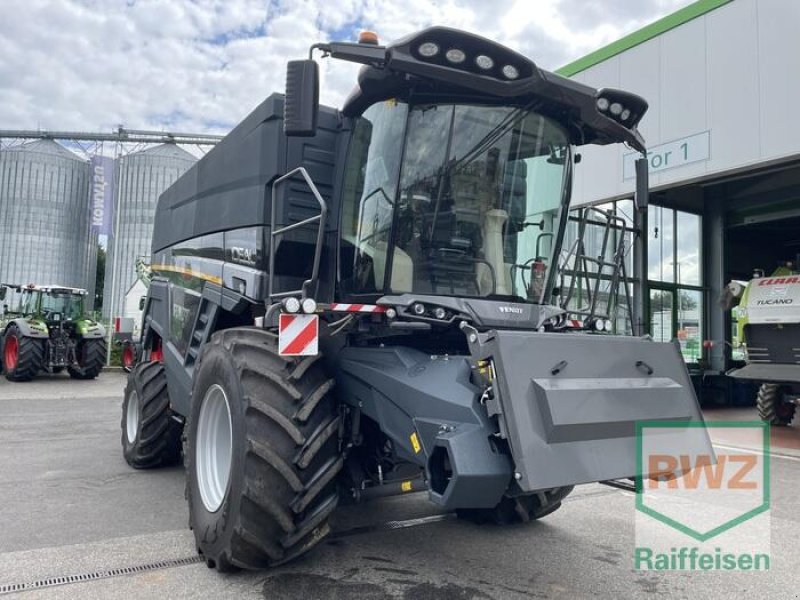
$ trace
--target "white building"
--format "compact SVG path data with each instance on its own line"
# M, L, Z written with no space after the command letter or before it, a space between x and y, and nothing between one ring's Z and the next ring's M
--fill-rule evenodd
M724 283L732 279L749 279L755 267L770 271L782 260L795 260L800 254L800 103L800 3L792 0L701 0L559 70L561 74L596 87L619 88L642 95L651 105L639 127L649 147L651 202L644 224L646 242L641 258L646 266L645 303L650 325L657 321L655 336L674 338L689 335L718 342L712 348L686 358L707 376L724 373L731 365L730 349L721 341L731 339L731 318L716 302ZM583 160L576 168L574 204L617 202L619 212L630 212L633 187L633 152L619 146L582 148ZM698 306L698 321L689 334L678 331L681 297ZM671 318L664 320L665 305L674 312ZM664 302L664 294L672 295L672 301Z

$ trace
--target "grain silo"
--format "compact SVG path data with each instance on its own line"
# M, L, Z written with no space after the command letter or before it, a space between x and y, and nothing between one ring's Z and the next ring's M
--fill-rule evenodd
M96 237L90 234L89 196L90 176L88 161L84 160L52 140L44 139L0 150L0 282L52 284L94 289L96 250Z
M150 257L155 208L159 195L196 162L194 156L173 144L164 144L118 158L116 166L116 178L115 207L112 225L113 235L109 238L104 291L103 316L121 315L124 294L136 280L135 262L138 257Z

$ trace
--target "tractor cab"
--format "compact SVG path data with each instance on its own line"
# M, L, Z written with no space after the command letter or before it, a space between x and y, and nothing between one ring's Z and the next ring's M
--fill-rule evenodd
M49 325L58 325L62 323L79 319L84 315L84 299L87 292L83 289L55 286L45 286L30 284L25 286L9 286L16 293L15 301L6 312L37 319L43 321Z

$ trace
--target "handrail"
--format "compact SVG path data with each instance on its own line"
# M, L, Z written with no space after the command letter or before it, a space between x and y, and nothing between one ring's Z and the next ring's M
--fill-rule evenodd
M301 166L296 168L275 180L272 185L271 226L269 257L268 296L269 304L275 299L300 294L302 299L308 297L309 290L318 283L319 267L324 239L325 227L327 219L328 208L326 203L305 168ZM302 284L300 289L274 293L276 240L277 236L310 224L319 222L311 277ZM277 190L280 185L298 174L302 176L320 207L320 214L286 226L276 228L278 196Z

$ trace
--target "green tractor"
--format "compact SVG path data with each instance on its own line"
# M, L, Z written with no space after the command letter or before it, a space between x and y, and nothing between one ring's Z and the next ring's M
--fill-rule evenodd
M86 290L59 286L53 286L0 284L0 301L3 309L0 315L0 357L6 378L10 381L30 381L41 369L51 373L59 373L66 368L73 379L95 379L101 371L106 359L105 328L87 316L84 309Z

